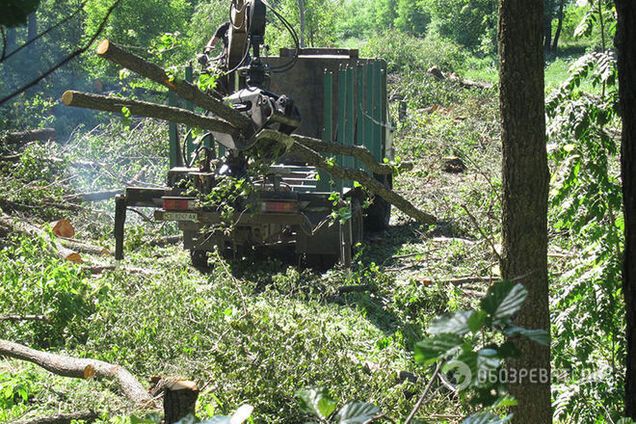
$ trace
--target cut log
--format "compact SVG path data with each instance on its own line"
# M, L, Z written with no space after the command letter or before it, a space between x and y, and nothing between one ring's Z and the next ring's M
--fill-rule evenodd
M68 238L60 237L59 238L60 243L67 248L71 249L78 252L93 255L110 255L111 253L108 248L91 244L87 242L80 240Z
M0 140L6 144L25 144L29 142L38 141L56 141L56 132L54 128L43 128L41 129L36 129L19 132L11 132L6 134L2 137L0 137Z
M128 109L132 115L154 118L184 124L193 127L197 127L205 130L219 132L228 134L238 136L238 130L227 122L214 118L202 116L181 108L167 106L146 102L79 92L75 91L66 91L62 97L62 101L65 105L70 106L117 113L121 113L124 107Z
M297 135L291 136L299 143L317 152L351 156L356 158L366 165L370 172L380 175L390 175L394 173L395 169L389 165L378 163L367 147L355 145L347 146L341 144L324 142L324 141L309 137ZM397 165L397 170L401 172L410 170L414 167L410 162Z
M149 246L160 247L168 246L169 245L176 244L180 243L183 239L183 235L176 235L172 236L168 236L152 240L148 243Z
M60 237L69 238L73 238L75 234L75 230L71 222L66 219L61 219L50 224L53 232L56 236Z
M34 237L40 237L47 238L45 231L27 222L19 220L8 215L4 214L0 214L0 226L13 232L25 234ZM52 252L61 258L74 263L81 263L82 259L79 253L66 247L58 240L51 240L51 246Z
M138 406L149 407L155 406L153 399L137 379L128 371L120 366L92 359L77 358L35 350L23 345L0 339L0 355L31 362L57 375L83 379L93 377L110 379L116 382L124 395Z
M60 414L49 416L17 421L13 424L70 424L77 421L94 422L99 418L99 414L95 412L89 411L84 412L80 412L64 414Z
M63 200L70 202L97 202L111 199L118 195L123 193L123 190L119 189L109 190L94 192L85 193L73 195L65 196Z
M271 130L263 130L256 135L257 140L269 140L276 141L284 145L288 148L290 153L301 159L309 165L325 170L337 178L356 181L372 193L381 197L418 222L429 225L437 221L435 217L422 211L417 208L409 201L384 185L366 172L354 169L344 168L326 159L316 152L303 144L297 142L293 137Z
M451 73L446 74L441 71L437 66L434 66L428 69L428 73L435 77L439 81L443 81L447 80L458 84L464 88L490 89L494 86L489 83L473 81L460 78L457 74Z
M175 423L189 415L194 415L197 399L199 394L199 390L195 382L189 381L181 381L180 380L167 382L164 386L164 423L171 424Z
M124 50L109 40L103 40L97 48L97 54L106 59L168 88L184 99L189 101L223 119L242 131L245 136L249 137L253 132L253 125L251 120L239 112L229 107L219 100L205 93L192 84L170 75L162 68L135 55Z

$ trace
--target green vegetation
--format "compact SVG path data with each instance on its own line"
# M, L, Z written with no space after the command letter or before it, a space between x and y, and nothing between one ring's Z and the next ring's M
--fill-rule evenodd
M337 422L354 408L360 415L384 413L386 422L403 422L432 377L441 370L452 381L452 373L435 367L437 360L462 357L476 377L480 367L498 369L512 353L504 337L521 334L545 343L545 334L512 327L498 307L507 300L515 312L524 298L522 286L500 280L501 153L497 91L496 2L492 0L305 0L305 41L308 46L347 46L359 48L363 57L379 57L387 60L395 154L415 167L394 180L397 190L440 221L433 227L418 226L396 211L389 231L372 235L361 245L351 270L336 268L324 273L300 268L281 255L267 260L254 251L238 262L214 255L210 273L193 269L181 247L152 245L160 238L179 234L174 226L149 223L146 216L131 216L127 225L127 260L115 267L108 256L86 255L86 264L72 264L51 254L52 237L17 236L0 230L0 315L39 315L46 319L29 321L0 320L1 337L37 348L124 365L144 383L154 375L194 379L201 389L197 417L231 416L241 406L252 405L251 421L268 423ZM550 222L550 275L555 423L619 422L622 412L624 313L620 283L620 261L624 241L619 174L616 70L613 55L606 53L613 33L612 9L566 2L560 46L545 62L551 183ZM81 240L112 248L113 201L71 209L60 207L65 196L120 188L131 181L162 185L168 170L167 126L149 119L111 118L61 107L57 100L66 88L111 92L146 99L165 99L166 92L86 54L0 109L1 132L54 125L58 129L59 143L29 143L16 161L0 159L0 210L45 224L65 217L72 221ZM226 20L230 1L220 0L124 1L109 20L104 35L179 73L201 51L217 26ZM122 397L111 382L65 379L27 363L0 360L0 422L91 408L101 414L98 423L157 422L157 417L143 415ZM110 3L42 0L37 13L39 28L47 28L82 7L79 14L28 49L0 63L0 92L5 95L89 37L96 29ZM474 385L460 393L436 383L418 413L419 422L456 423L475 413L486 422L501 422L514 402L498 387ZM271 55L292 41L280 24L267 27ZM493 83L493 88L466 88L453 79L438 80L427 71L433 67L458 78ZM296 27L300 26L297 0L270 1ZM449 172L445 163L452 156L467 168L461 173ZM444 314L463 319L461 329L435 318ZM18 44L27 41L25 28L11 28ZM595 10L610 21L601 28ZM14 153L0 144L0 157Z

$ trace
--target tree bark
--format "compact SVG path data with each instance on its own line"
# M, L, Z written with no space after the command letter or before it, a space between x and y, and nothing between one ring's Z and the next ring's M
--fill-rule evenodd
M9 54L10 53L16 49L17 40L16 29L12 27L6 29L6 49L5 54Z
M99 418L99 414L91 411L81 412L65 414L60 414L49 416L36 418L14 422L14 424L70 424L77 421L94 422Z
M86 379L93 377L106 378L116 381L125 396L139 406L153 406L153 398L132 374L122 367L97 360L92 359L76 358L35 350L23 345L0 339L0 355L31 362L53 373L61 376Z
M247 137L253 135L253 125L251 120L236 110L229 107L222 102L207 94L200 90L194 85L183 80L170 75L160 67L122 49L108 40L104 40L97 48L97 54L106 59L168 88L183 98L206 110L211 112L244 132Z
M237 136L239 131L227 122L212 118L199 115L184 109L135 100L91 94L74 91L66 91L61 98L64 105L117 113L122 113L122 108L126 107L132 115L149 117L184 124L193 127L197 127L206 130L220 132Z
M189 415L194 415L197 399L199 394L199 390L195 382L189 381L177 381L168 382L164 387L164 420L166 424L171 424L175 423Z
M543 33L544 13L544 0L499 0L500 101L503 154L503 216L502 225L503 241L502 266L503 278L509 280L520 279L528 291L527 301L514 321L517 325L533 329L550 330L548 293L547 256L547 210L549 175L548 171L545 134ZM526 378L509 383L510 393L518 400L518 404L513 410L515 423L550 423L552 419L550 385L549 378L530 381ZM516 339L515 343L521 352L521 356L508 362L508 368L518 376L521 371L550 374L550 348L531 341Z
M9 145L14 144L25 144L29 142L38 141L43 141L43 142L56 140L56 132L54 128L43 128L41 129L36 129L19 132L13 132L5 134L2 138L2 142Z
M305 46L305 0L297 0L298 4L299 12L299 21L300 27L299 40L300 48L304 48Z
M633 0L616 0L617 20L617 30L615 42L617 50L620 108L622 120L621 174L622 172L625 231L625 250L623 258L623 291L626 307L626 336L627 344L625 390L625 416L636 420L636 52L634 48L636 44L636 5Z
M262 130L256 137L260 140L274 140L284 144L288 147L288 151L309 165L325 170L337 178L357 181L370 192L381 197L418 222L429 225L437 222L435 217L416 208L413 204L403 197L393 191L364 171L340 167L339 165L332 163L315 151L301 143L297 142L295 138L273 130Z
M557 26L553 40L553 43L551 48L552 54L557 55L558 51L558 45L563 26L564 14L565 0L560 0L558 14L558 21Z
M5 214L0 214L0 227L6 228L11 231L37 237L46 237L45 232L39 228L31 224L14 218ZM80 254L66 247L58 240L52 240L51 249L54 254L63 259L76 263L81 263L82 261Z
M394 173L394 167L387 165L378 163L370 152L366 147L354 145L348 146L340 144L325 142L315 138L297 135L291 135L297 142L311 149L321 153L327 153L331 154L352 156L358 159L365 164L370 172L380 175L390 175ZM411 163L397 165L398 171L406 171L414 168Z
M33 41L38 34L37 31L37 16L36 12L32 12L34 13L29 14L27 20L27 41L29 42Z

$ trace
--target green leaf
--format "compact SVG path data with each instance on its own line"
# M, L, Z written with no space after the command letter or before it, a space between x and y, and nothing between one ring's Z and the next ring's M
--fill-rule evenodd
M540 329L530 329L514 326L509 327L504 330L505 335L509 337L518 336L522 336L527 338L540 344L545 346L549 346L550 342L550 338L548 332L544 330Z
M461 424L504 424L510 421L512 417L512 414L502 418L489 412L481 412L467 417Z
M333 413L337 406L337 402L331 398L325 389L308 389L297 392L297 397L299 398L301 405L301 409L305 412L313 415L321 419L326 419Z
M468 327L472 333L476 333L482 329L488 314L482 310L478 310L471 314L468 320Z
M429 333L434 335L447 333L462 336L468 333L470 330L468 323L469 318L475 311L460 311L448 316L443 316L435 319L428 328Z
M442 357L446 357L452 354L462 344L463 340L461 337L455 334L440 334L435 336L426 338L415 345L415 360L421 363L428 364Z
M512 316L520 310L527 296L527 291L522 284L509 281L504 281L494 284L488 291L488 292L481 302L481 309L486 312L494 322L499 322Z
M336 416L336 422L343 424L363 424L368 422L376 416L379 412L379 408L372 404L357 401L347 403L343 408L342 407Z

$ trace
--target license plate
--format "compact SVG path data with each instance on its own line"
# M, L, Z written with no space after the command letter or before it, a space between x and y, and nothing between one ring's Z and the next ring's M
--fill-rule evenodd
M173 221L183 221L198 222L198 216L196 213L178 212L165 212L163 216L164 220Z

